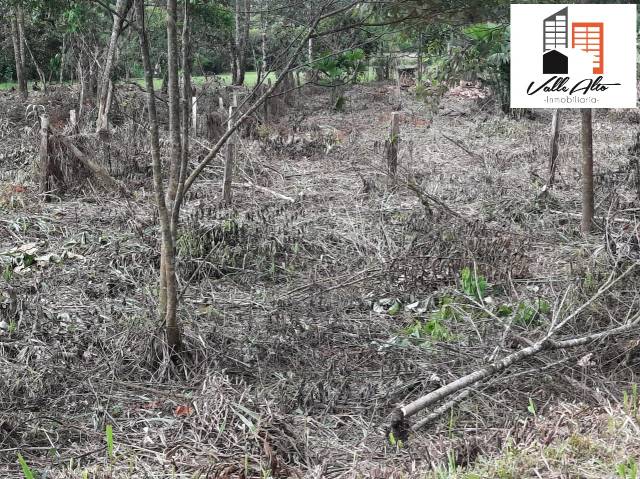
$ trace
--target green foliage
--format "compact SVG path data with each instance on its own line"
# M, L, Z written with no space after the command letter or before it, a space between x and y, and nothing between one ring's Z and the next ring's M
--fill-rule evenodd
M448 27L440 29L443 36L449 40L445 43L443 37L428 38L425 49L429 54L430 59L427 71L427 75L431 82L442 85L451 84L464 79L468 80L479 79L484 84L490 87L496 96L503 112L509 112L510 57L509 52L509 26L491 23L480 23L461 28ZM443 92L444 88L439 89Z
M546 300L538 298L533 304L525 301L520 302L516 308L515 312L514 323L526 327L531 327L539 324L542 315L547 315L550 311L550 305Z
M485 297L488 284L486 278L471 271L470 267L465 267L461 272L461 281L463 290L466 295L471 296L479 300Z
M19 452L17 455L18 459L24 478L25 479L35 479L35 476L33 472L26 462L22 455Z
M430 313L429 318L425 321L417 320L404 330L404 333L411 338L422 340L426 340L430 339L444 342L453 340L454 336L446 325L446 322L456 319L456 312L454 308L454 299L450 297L444 297L440 302L439 309Z
M402 305L401 302L400 302L396 300L388 310L387 314L388 313L391 316L397 315L400 311Z
M616 468L616 473L619 478L624 479L638 479L638 464L635 458L628 458L624 463L620 463Z
M338 55L332 55L331 52L324 52L319 59L315 60L312 67L320 73L320 83L332 86L351 82L355 83L362 74L366 73L365 53L363 49L358 48L341 53Z
M395 447L401 450L404 446L403 440L397 439L392 431L390 431L388 435L388 439L390 444Z
M13 276L13 268L11 263L9 263L5 265L2 275L6 282L9 283Z
M531 397L529 400L527 410L534 416L538 415L537 414L536 407L534 402Z
M105 433L105 438L107 446L107 454L108 458L112 460L114 457L114 444L113 429L111 424L107 424L106 426Z

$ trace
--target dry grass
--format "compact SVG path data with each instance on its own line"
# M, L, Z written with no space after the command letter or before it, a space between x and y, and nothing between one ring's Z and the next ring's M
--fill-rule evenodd
M578 151L576 114L564 117L558 186L544 195L548 115L518 121L494 115L491 104L450 96L432 122L425 106L406 93L401 152L402 178L413 176L423 190L445 202L458 216L434 204L429 215L410 189L387 179L379 143L385 139L393 98L382 85L353 88L344 113L328 112L326 94L303 94L280 122L259 129L262 140L243 139L237 181L254 183L297 199L292 204L251 188L236 189L234 209L220 206L221 164L214 162L188 197L178 249L186 355L180 365L165 361L154 312L158 261L156 230L144 129L139 126L140 98L134 90L124 93L116 112L117 126L109 144L85 136L80 145L131 187L132 198L125 201L86 178L71 180L58 202L40 203L32 167L39 139L12 96L2 97L1 135L0 253L32 242L40 261L16 271L25 254L0 255L4 271L0 314L9 328L0 337L0 470L3 477L19 477L18 450L35 470L48 472L48 477L112 477L554 477L614 477L621 450L637 451L636 419L615 405L638 371L638 345L631 337L578 350L545 353L478 386L468 399L398 448L385 441L382 426L392 408L478 367L495 354L505 354L520 346L520 337L539 337L551 317L543 312L524 322L518 311L542 298L563 315L590 296L613 268L636 259L635 216L637 204L628 149L633 143L629 116L616 111L595 115L598 166L597 215L608 217L588 239L578 235ZM637 308L636 276L594 304L568 327L567 335L607 327ZM460 269L474 265L489 279L492 302L481 307L460 290ZM485 309L496 313L500 305L511 306L512 336ZM114 426L114 458L106 454L105 425ZM206 139L194 143L194 159L205 152ZM70 106L59 98L56 108L67 112ZM415 338L416 325L431 325ZM464 469L449 468L450 457ZM537 416L526 410L532 400ZM445 328L436 336L433 323Z

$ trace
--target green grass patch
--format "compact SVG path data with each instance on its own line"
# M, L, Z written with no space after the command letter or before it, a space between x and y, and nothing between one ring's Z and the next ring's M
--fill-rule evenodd
M192 83L196 86L200 86L204 84L206 79L211 80L216 79L225 85L231 85L232 77L231 73L225 73L217 75L212 75L205 78L204 76L192 76ZM244 85L248 87L252 87L256 85L257 81L257 72L252 71L250 72L246 72ZM162 78L154 78L154 89L160 89L162 84ZM141 86L144 86L145 82L144 78L138 78L133 80ZM276 74L272 72L268 77L274 82L276 78Z

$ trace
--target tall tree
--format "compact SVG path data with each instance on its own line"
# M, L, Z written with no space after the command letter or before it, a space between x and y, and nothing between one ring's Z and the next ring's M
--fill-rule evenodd
M131 0L117 0L113 14L113 24L109 43L107 50L103 68L98 87L98 97L99 101L96 128L97 132L108 128L108 119L112 94L112 75L117 48L118 39L122 31L124 20L128 11L131 7Z
M18 90L25 100L28 96L25 66L24 30L24 15L21 6L16 6L12 9L11 20L11 32L15 61L15 68L18 86Z
M234 85L243 85L246 71L246 51L249 35L251 15L251 0L236 0L235 7L235 28L232 52L232 81Z
M581 232L584 234L590 233L592 227L594 211L593 174L593 143L592 120L592 111L589 107L581 110L581 139L582 161L582 211Z
M154 195L159 214L161 252L159 305L158 309L160 320L165 323L167 344L173 353L179 352L181 334L177 314L178 305L175 246L179 222L181 204L186 193L208 164L213 160L240 125L256 111L290 73L296 60L306 45L308 39L320 20L332 16L334 12L325 13L322 6L299 42L290 46L288 57L274 83L261 94L238 118L232 119L229 128L192 171L188 171L189 143L189 119L191 108L190 74L191 68L191 39L189 31L189 6L185 4L185 21L183 25L183 57L182 68L185 76L182 93L182 116L179 109L177 46L177 0L167 0L167 51L171 57L168 61L169 75L169 91L171 151L169 165L168 186L165 190L165 176L162 166L159 132L153 76L154 70L151 62L150 45L145 24L145 13L144 0L134 0L145 82L154 186Z
M180 345L180 331L177 321L177 300L174 249L169 208L166 201L163 177L160 144L160 140L153 77L153 67L150 57L150 48L145 23L145 15L144 0L135 0L135 8L147 95L147 107L149 118L149 130L155 198L159 214L161 249L159 307L160 320L164 322L166 328L167 344L174 353ZM173 0L173 5L168 7L175 7L175 1ZM175 21L175 8L173 10Z

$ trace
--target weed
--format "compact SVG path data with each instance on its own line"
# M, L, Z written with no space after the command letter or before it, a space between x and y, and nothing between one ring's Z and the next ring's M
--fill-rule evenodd
M530 399L529 397L529 401L527 409L534 417L537 415L536 407L534 402L531 397Z
M26 462L22 455L19 452L17 455L18 459L24 478L25 479L35 479L35 476L33 472Z
M403 441L399 439L396 439L394 434L393 432L389 432L388 439L390 444L398 449L403 449L404 445Z
M521 326L528 327L536 326L540 323L541 315L547 315L550 311L550 305L546 300L538 298L533 304L531 304L525 301L519 303L515 312L514 323Z
M630 392L624 391L623 394L623 405L624 411L632 417L636 417L638 414L638 388L636 383L633 383Z
M111 424L107 424L106 427L105 433L107 446L107 454L109 459L113 461L114 455L114 444L113 429Z
M485 277L477 274L476 271L472 272L470 268L466 267L461 271L461 281L463 290L466 295L471 296L479 300L481 300L485 295L488 283Z
M638 465L636 459L632 458L628 458L626 462L619 464L616 468L616 472L618 476L622 479L638 479Z
M6 282L9 283L13 276L13 268L12 264L8 263L9 264L6 264L2 274Z
M432 315L432 318L425 322L417 321L404 330L405 334L413 338L422 340L431 339L444 342L452 340L453 335L447 327L443 324L442 320Z

